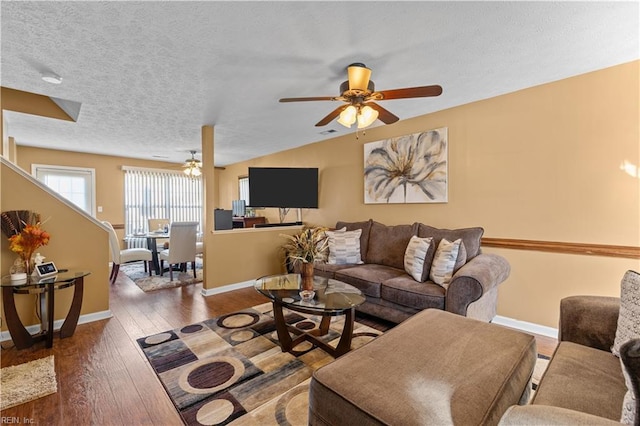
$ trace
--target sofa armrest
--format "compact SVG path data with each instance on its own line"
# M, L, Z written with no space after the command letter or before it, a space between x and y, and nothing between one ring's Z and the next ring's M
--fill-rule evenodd
M445 310L465 316L469 305L500 284L509 276L510 270L510 266L505 258L496 254L479 254L473 258L459 269L453 276L446 293L445 306Z
M600 425L620 425L620 423L612 420L581 412L559 407L533 404L535 405L511 406L500 419L499 426L526 426L542 426L591 425L595 426Z
M561 299L560 307L559 341L567 341L602 350L609 351L614 343L619 312L619 298L615 297L595 296L571 296Z

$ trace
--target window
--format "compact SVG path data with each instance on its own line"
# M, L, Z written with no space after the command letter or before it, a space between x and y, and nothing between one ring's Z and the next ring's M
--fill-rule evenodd
M246 175L245 177L239 177L238 181L239 187L239 198L237 199L244 200L246 205L248 206L250 205L249 200L249 179Z
M48 165L32 164L32 174L38 180L42 182L54 191L89 214L95 217L95 169Z
M200 178L192 178L179 171L172 171L157 169L146 169L131 167L123 167L125 174L124 184L125 196L124 204L125 208L125 234L129 235L142 231L148 231L148 219L159 218L168 218L171 222L178 221L196 221L200 223L199 231L203 232L202 219L202 182Z

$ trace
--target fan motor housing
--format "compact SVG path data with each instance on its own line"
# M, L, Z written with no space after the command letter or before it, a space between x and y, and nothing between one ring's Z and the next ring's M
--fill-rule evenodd
M340 92L343 97L351 98L354 97L364 97L374 92L375 90L375 86L374 82L370 80L367 87L367 91L363 91L355 89L356 90L349 90L349 81L344 81L340 86Z

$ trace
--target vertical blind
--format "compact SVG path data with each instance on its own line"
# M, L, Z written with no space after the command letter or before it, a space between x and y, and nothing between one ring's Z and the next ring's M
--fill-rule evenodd
M125 233L129 235L148 231L148 219L160 218L167 219L171 222L180 221L196 221L200 224L199 233L203 231L202 220L202 182L200 178L191 178L183 173L163 170L123 167L125 174Z
M240 177L238 181L239 185L239 198L240 200L244 200L246 205L250 205L249 194L249 178L247 177Z

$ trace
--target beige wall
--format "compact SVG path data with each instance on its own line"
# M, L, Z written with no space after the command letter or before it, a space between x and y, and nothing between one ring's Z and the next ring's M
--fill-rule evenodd
M96 175L96 206L102 206L102 213L96 213L96 218L100 221L108 221L115 225L124 224L124 173L121 168L124 165L130 166L177 170L181 168L180 164L103 155L99 155L23 146L19 145L17 163L22 169L30 173L32 164L45 164L61 166L94 168ZM122 230L117 230L120 240L124 236Z
M2 195L1 206L2 211L15 210L30 210L40 213L44 223L43 228L51 234L50 243L37 250L49 260L53 261L58 268L64 268L88 271L92 274L85 278L85 289L81 315L109 311L108 263L109 255L107 231L81 213L74 210L35 184L7 166L3 163L0 170ZM35 295L16 295L16 303L19 314L25 326L40 323L35 314ZM70 288L56 292L55 307L55 320L62 319L68 311L74 290ZM1 253L0 272L3 276L9 274L9 269L17 255L9 250L8 240L3 236L0 245ZM1 325L6 329L5 320Z
M217 172L214 182L218 189L216 207L229 208L237 195L237 177L247 174L248 166L285 166L316 167L320 169L320 209L303 209L303 220L309 224L334 225L337 220L359 220L371 218L386 224L421 222L440 227L484 226L486 237L491 237L638 246L640 242L640 179L621 172L620 165L625 161L640 165L639 96L639 65L638 61L423 116L369 129L357 139L353 134L229 166ZM485 252L496 252L506 257L512 265L512 275L500 290L498 315L552 327L556 327L559 299L571 293L617 295L620 279L626 269L640 270L640 261L634 260L486 248ZM445 204L389 205L364 205L363 200L363 143L430 129L449 127L449 202ZM280 243L278 230L226 234L215 232L206 236L206 273L204 287L210 289L249 280L279 270L279 260L273 258ZM30 172L31 163L94 167L97 173L97 204L104 207L97 219L119 224L124 222L122 165L163 167L157 162L47 150L18 146L18 164ZM268 208L262 212L273 222L277 222L277 210ZM5 197L5 182L2 178L3 204ZM296 220L292 210L286 220ZM95 301L109 293L105 295L98 290Z
M303 220L313 224L334 225L337 220L360 220L370 218L386 224L421 222L440 227L484 226L486 237L640 246L640 180L619 169L624 161L640 165L639 98L639 61L622 65L399 122L395 124L368 129L359 139L353 134L228 166L219 174L219 204L228 208L237 195L237 177L247 174L248 166L285 166L316 167L320 169L319 209L303 210ZM511 276L500 290L498 315L552 327L557 327L559 300L570 293L618 295L620 280L626 269L640 270L640 261L635 260L485 248L485 252L495 252L507 257L513 268ZM449 202L444 204L386 205L364 205L363 200L363 143L439 127L449 127ZM278 220L275 208L263 211L272 222ZM286 220L295 220L295 213L291 212Z

